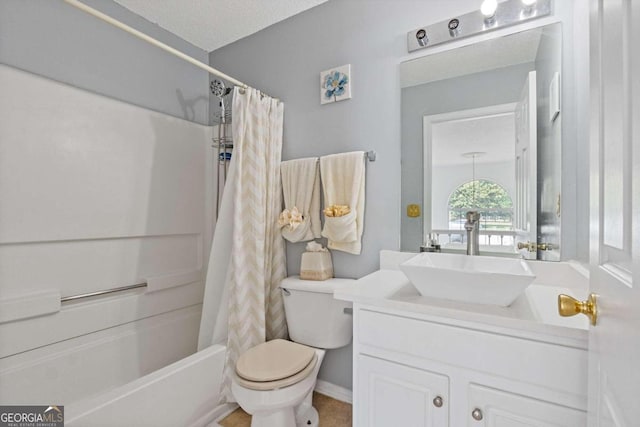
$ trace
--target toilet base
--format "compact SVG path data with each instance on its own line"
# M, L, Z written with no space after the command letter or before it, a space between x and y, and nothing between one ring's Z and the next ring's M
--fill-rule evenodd
M318 427L319 423L319 416L317 410L313 407L308 407L304 413L300 415L297 419L294 410L290 408L283 409L269 414L255 414L252 416L251 427L272 427L276 426L281 427Z
M313 392L317 376L325 351L320 349L315 349L317 356L316 366L312 372L303 380L295 384L279 389L263 391L245 388L238 383L233 372L231 388L237 402L248 414L252 415L251 427L317 427L319 423L319 417L317 411L312 405Z
M319 415L317 410L313 406L306 408L306 410L303 414L296 416L297 423L297 427L318 427L319 423Z
M260 414L252 414L251 427L271 427L275 426L288 427L297 427L296 423L295 414L293 408L283 408L283 409L267 414L262 413Z

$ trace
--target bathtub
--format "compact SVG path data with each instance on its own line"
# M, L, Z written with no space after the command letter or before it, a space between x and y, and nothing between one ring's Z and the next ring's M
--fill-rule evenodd
M218 405L219 391L221 383L226 347L221 345L214 345L122 386L77 402L65 407L65 425L72 427L157 426L176 427L180 426L199 427L214 425L214 421L238 407L232 404Z
M65 425L84 427L100 426L121 427L168 426L206 426L235 407L217 406L226 348L220 345L211 346L195 353L202 306L198 304L47 345L0 359L0 404L19 405L65 405ZM77 322L89 323L82 311L86 309L94 313L102 313L100 306L111 304L121 307L126 305L125 299L144 297L141 294L109 298L75 307L82 314ZM0 325L0 337L4 328L28 326L29 320ZM14 330L15 339L0 342L7 343L0 350L25 340Z

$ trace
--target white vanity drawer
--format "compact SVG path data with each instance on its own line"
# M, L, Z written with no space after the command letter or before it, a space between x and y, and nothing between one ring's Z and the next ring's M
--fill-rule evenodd
M443 363L448 365L485 373L579 397L586 402L587 383L584 375L587 371L587 354L585 350L448 325L382 313L360 308L357 318L357 336L360 353L387 358L393 352L395 361L404 355L409 356L406 363L411 363L419 367L421 360ZM408 361L412 357L413 362Z

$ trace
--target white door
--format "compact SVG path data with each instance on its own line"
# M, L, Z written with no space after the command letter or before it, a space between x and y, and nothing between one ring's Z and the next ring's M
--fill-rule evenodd
M590 154L591 196L591 291L597 295L598 317L596 326L591 327L589 339L589 426L640 426L640 157L640 55L638 45L640 41L640 3L636 0L592 0L591 5L591 149Z
M537 115L536 92L536 72L531 70L526 80L519 100L515 110L515 127L516 131L515 152L516 188L516 199L514 209L514 227L516 232L515 243L531 243L535 245L537 241ZM534 245L532 252L525 248L520 251L523 256L528 259L536 259L537 252Z

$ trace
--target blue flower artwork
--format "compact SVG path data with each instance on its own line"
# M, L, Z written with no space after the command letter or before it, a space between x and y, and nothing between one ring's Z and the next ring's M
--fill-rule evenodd
M334 69L325 71L321 73L321 104L329 103L351 98L350 81L350 64L335 68Z
M325 82L324 86L326 91L325 96L326 98L330 98L340 96L344 94L345 90L345 86L348 82L348 76L344 74L337 71L332 72L334 73L330 73L325 76Z

